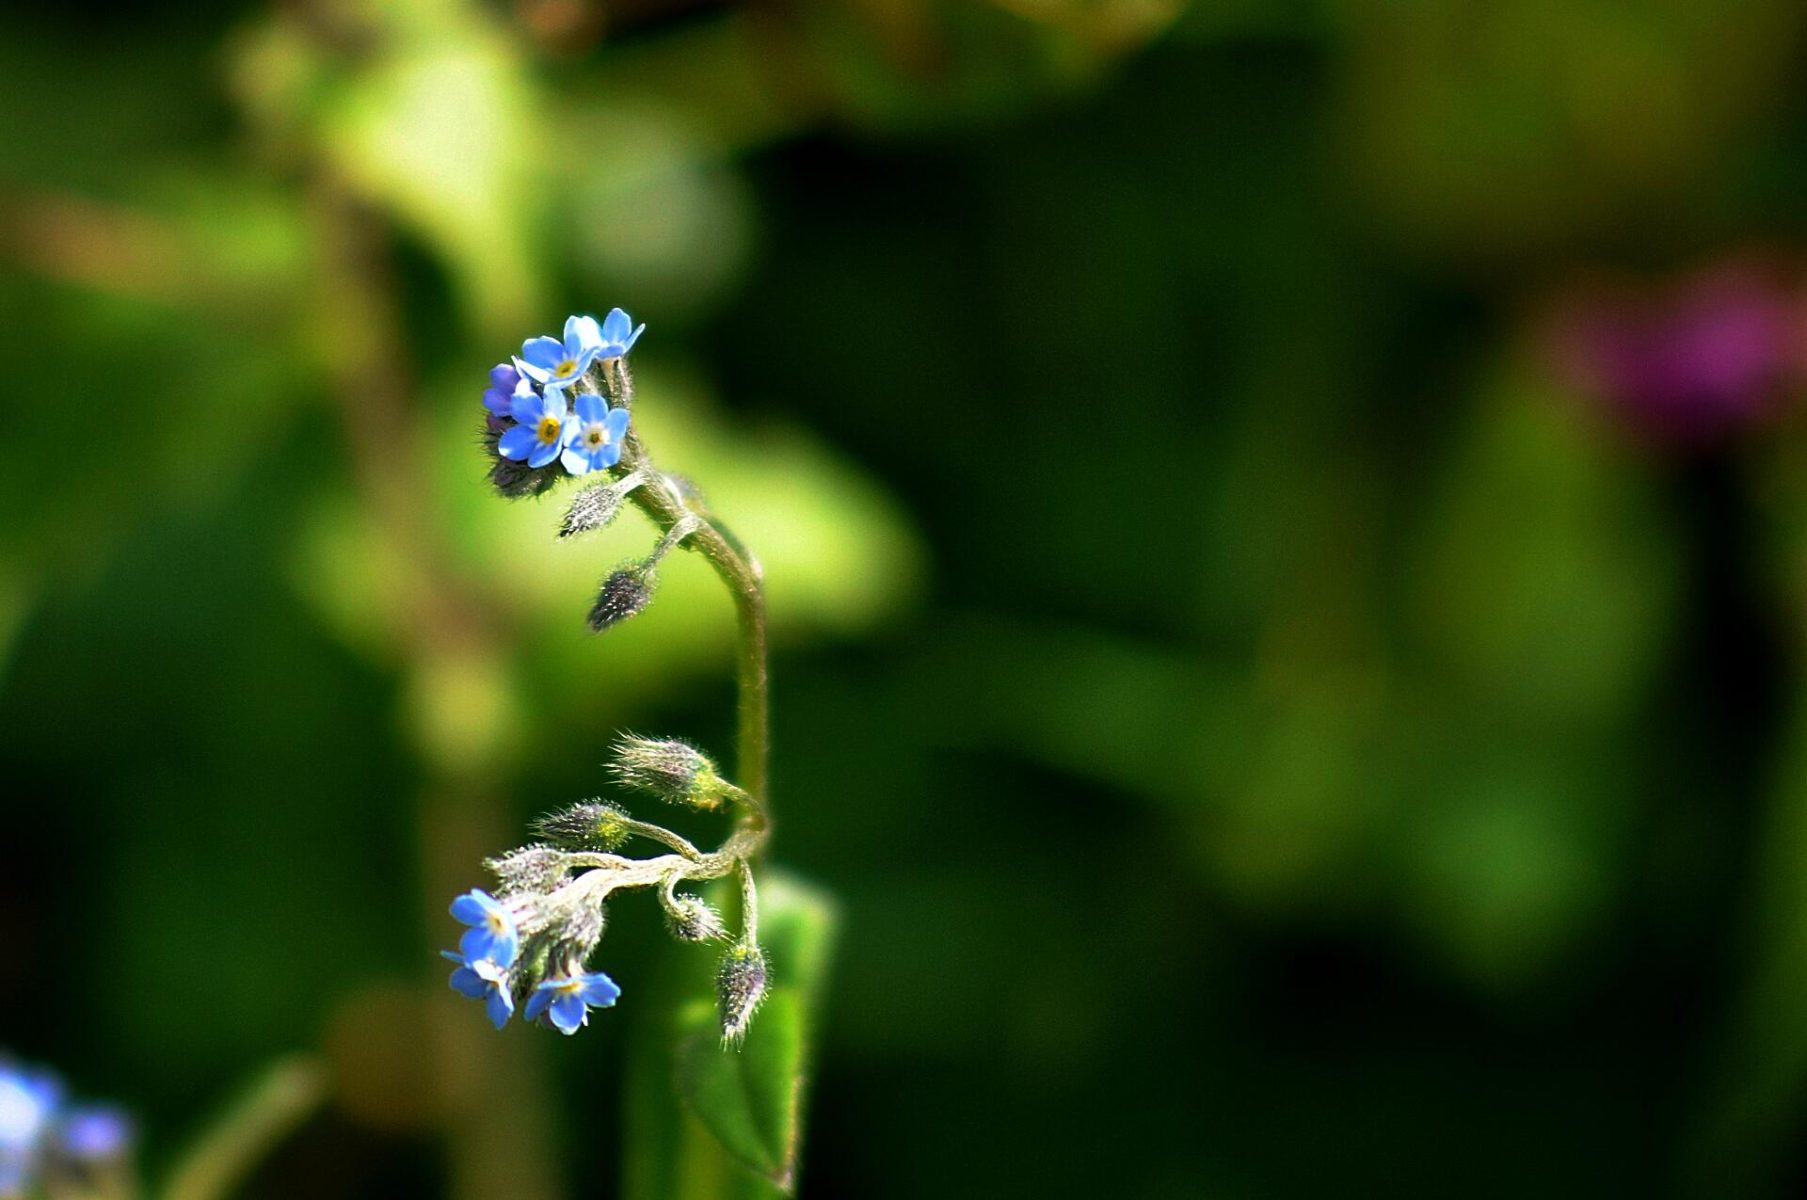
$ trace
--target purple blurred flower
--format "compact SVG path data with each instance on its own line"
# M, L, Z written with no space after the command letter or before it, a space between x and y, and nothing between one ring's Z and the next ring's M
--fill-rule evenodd
M64 1153L79 1162L96 1163L119 1159L132 1144L133 1128L129 1117L119 1109L109 1106L89 1106L73 1110L64 1117L58 1135L59 1144Z
M1663 441L1693 443L1706 441L1765 417L1802 365L1802 312L1796 294L1764 273L1747 267L1721 266L1685 279L1667 289L1601 291L1572 300L1559 313L1555 339L1560 366L1573 383L1602 400L1643 433Z

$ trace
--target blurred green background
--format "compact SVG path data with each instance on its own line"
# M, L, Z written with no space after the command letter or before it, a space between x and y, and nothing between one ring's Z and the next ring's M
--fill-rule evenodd
M804 1196L1796 1195L1807 1186L1807 720L1798 650L1807 586L1806 14L1787 0L1181 2L1177 0L622 0L202 0L116 10L79 1L0 15L0 323L13 432L0 446L0 1042L141 1113L151 1172L264 1060L297 1049L325 1054L338 1094L258 1175L252 1195L613 1196L636 987L667 953L651 903L620 903L601 959L626 994L579 1039L487 1027L443 988L444 903L542 810L595 793L614 729L690 735L728 754L731 613L700 563L676 561L650 614L598 640L581 623L595 581L650 540L638 517L576 546L554 542L560 506L488 496L476 437L486 370L522 338L618 303L646 322L636 420L666 467L691 474L766 563L775 631L775 858L839 896L843 926L808 1130Z

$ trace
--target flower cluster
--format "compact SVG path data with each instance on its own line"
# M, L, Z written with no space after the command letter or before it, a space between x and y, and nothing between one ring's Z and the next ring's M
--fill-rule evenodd
M723 1041L740 1042L767 989L766 962L757 940L758 906L753 864L770 834L761 798L765 736L763 588L757 560L710 513L701 493L681 477L657 470L642 439L628 428L634 386L625 356L643 331L617 308L600 324L587 316L567 319L563 338L537 337L524 342L520 356L494 368L485 400L491 483L505 496L541 495L566 475L607 474L576 493L562 523L561 538L606 527L630 500L661 531L647 555L616 565L604 579L586 616L589 629L599 633L644 612L653 600L661 561L678 547L698 552L729 588L740 619L742 653L740 755L749 788L730 783L701 751L679 740L626 737L614 749L613 776L623 786L693 810L734 813L734 829L716 849L705 852L662 825L637 820L612 804L592 800L543 817L536 828L541 839L486 863L499 879L494 894L476 888L453 901L451 914L466 927L456 951L441 951L453 964L451 988L481 1003L498 1030L520 1010L523 1018L571 1034L586 1024L591 1010L614 1005L621 991L609 976L589 969L588 960L601 938L612 893L633 888L654 888L672 934L682 942L729 942L716 974ZM738 876L740 930L734 934L708 900L679 888ZM670 852L639 859L616 853L635 837L660 843Z
M526 339L518 356L493 368L482 400L487 413L484 443L493 460L489 478L504 495L542 494L563 475L580 476L614 467L620 460L630 417L626 407L610 407L598 383L608 364L624 357L645 330L617 307L601 322L590 316L571 316L566 320L562 338L543 336Z
M131 1123L120 1111L107 1106L68 1105L61 1082L49 1072L16 1063L0 1053L0 1198L7 1200L34 1194L99 1196L124 1190L124 1183L106 1184L122 1176L127 1166L132 1142Z
M699 897L678 891L683 883L720 877L743 867L745 854L739 848L705 854L669 829L636 820L615 805L591 800L545 816L535 826L541 839L486 863L498 880L495 894L476 888L454 899L450 914L465 927L457 950L441 952L456 965L448 981L454 990L484 1004L489 1019L500 1030L520 1008L523 1018L571 1035L586 1024L591 1009L613 1006L621 990L608 975L588 969L587 961L604 934L607 902L616 890L655 887L673 935L688 943L726 940L729 932L715 908ZM752 807L751 798L722 778L708 757L686 743L628 737L616 747L613 768L620 781L690 806L711 807L729 799ZM723 978L735 981L722 995L724 1035L738 1040L765 990L764 960L753 938L754 896L749 873L744 879L743 931L723 961ZM614 853L634 836L662 842L674 852L639 860Z
M543 1020L569 1036L587 1023L590 1008L612 1006L620 990L606 974L584 972L582 962L601 935L601 919L595 918L593 936L580 931L585 914L560 914L550 896L506 890L503 901L478 888L456 898L449 911L468 928L457 952L443 951L442 955L458 964L450 978L451 986L465 996L483 1001L489 1018L498 1030L507 1024L520 1000L524 1000L524 1018L529 1021ZM551 927L547 916L559 916L558 928Z

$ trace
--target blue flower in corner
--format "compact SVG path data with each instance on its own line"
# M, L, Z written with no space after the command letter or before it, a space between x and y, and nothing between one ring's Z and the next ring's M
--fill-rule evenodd
M516 392L509 413L518 424L502 433L497 449L506 458L517 461L525 460L530 468L541 468L556 459L577 427L566 412L563 392L549 386L543 396L528 389L524 393Z
M62 1088L54 1078L38 1071L19 1068L0 1060L0 1151L24 1151L34 1146L52 1120L62 1099Z
M506 1025L514 1010L514 1001L507 969L487 958L471 958L449 951L441 951L442 956L460 965L450 974L449 983L453 989L470 998L484 1001L486 1012L494 1027L499 1030Z
M535 382L547 387L566 388L575 383L583 374L598 353L602 338L593 319L573 316L567 319L562 340L547 336L535 337L524 342L518 365L520 370Z
M451 916L471 928L461 937L460 950L464 960L489 960L502 969L512 965L517 954L519 938L515 922L505 906L480 888L455 898L450 907Z
M531 1021L545 1015L556 1028L566 1035L573 1034L586 1023L589 1009L612 1006L620 994L620 989L608 975L601 973L579 974L550 978L540 983L526 1003L524 1018Z
M630 417L626 408L610 408L600 396L582 393L576 399L572 433L560 459L569 473L579 475L612 467L619 461Z

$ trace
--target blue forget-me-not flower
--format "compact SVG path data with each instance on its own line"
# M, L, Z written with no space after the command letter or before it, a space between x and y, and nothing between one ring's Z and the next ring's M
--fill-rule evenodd
M481 889L475 889L454 899L450 907L450 914L460 922L471 927L460 939L460 952L465 960L489 959L504 969L512 965L518 949L519 935L515 921L506 906Z
M487 1015L498 1030L506 1025L514 1010L512 983L507 969L489 958L471 958L449 951L441 951L443 956L459 965L451 974L449 984L453 989L470 998L484 1001Z
M619 308L613 308L601 324L596 341L596 357L605 360L620 357L627 354L645 328L644 322L636 328L627 313ZM594 318L582 318L594 326Z
M0 1199L45 1195L86 1195L70 1172L122 1160L130 1149L132 1137L130 1120L116 1109L101 1107L65 1108L63 1087L53 1074L17 1064L0 1054Z
M516 394L511 405L511 415L518 424L503 432L497 444L498 451L506 458L527 463L530 468L541 468L557 458L577 426L568 420L563 391L549 386L543 395L528 391Z
M603 346L602 332L593 318L573 316L566 320L563 339L544 336L529 339L523 343L518 368L536 383L549 388L565 388L574 385L582 376Z
M54 1078L46 1074L0 1062L0 1146L18 1145L34 1139L51 1119L61 1098L62 1090Z
M599 973L580 973L550 978L539 984L525 1006L524 1017L530 1021L539 1019L543 1014L561 1033L572 1035L586 1023L589 1008L613 1006L621 990L607 974Z
M600 395L581 394L576 397L573 428L566 446L561 455L561 461L568 472L575 476L614 466L621 458L623 440L630 420L629 412L624 408L610 408Z

